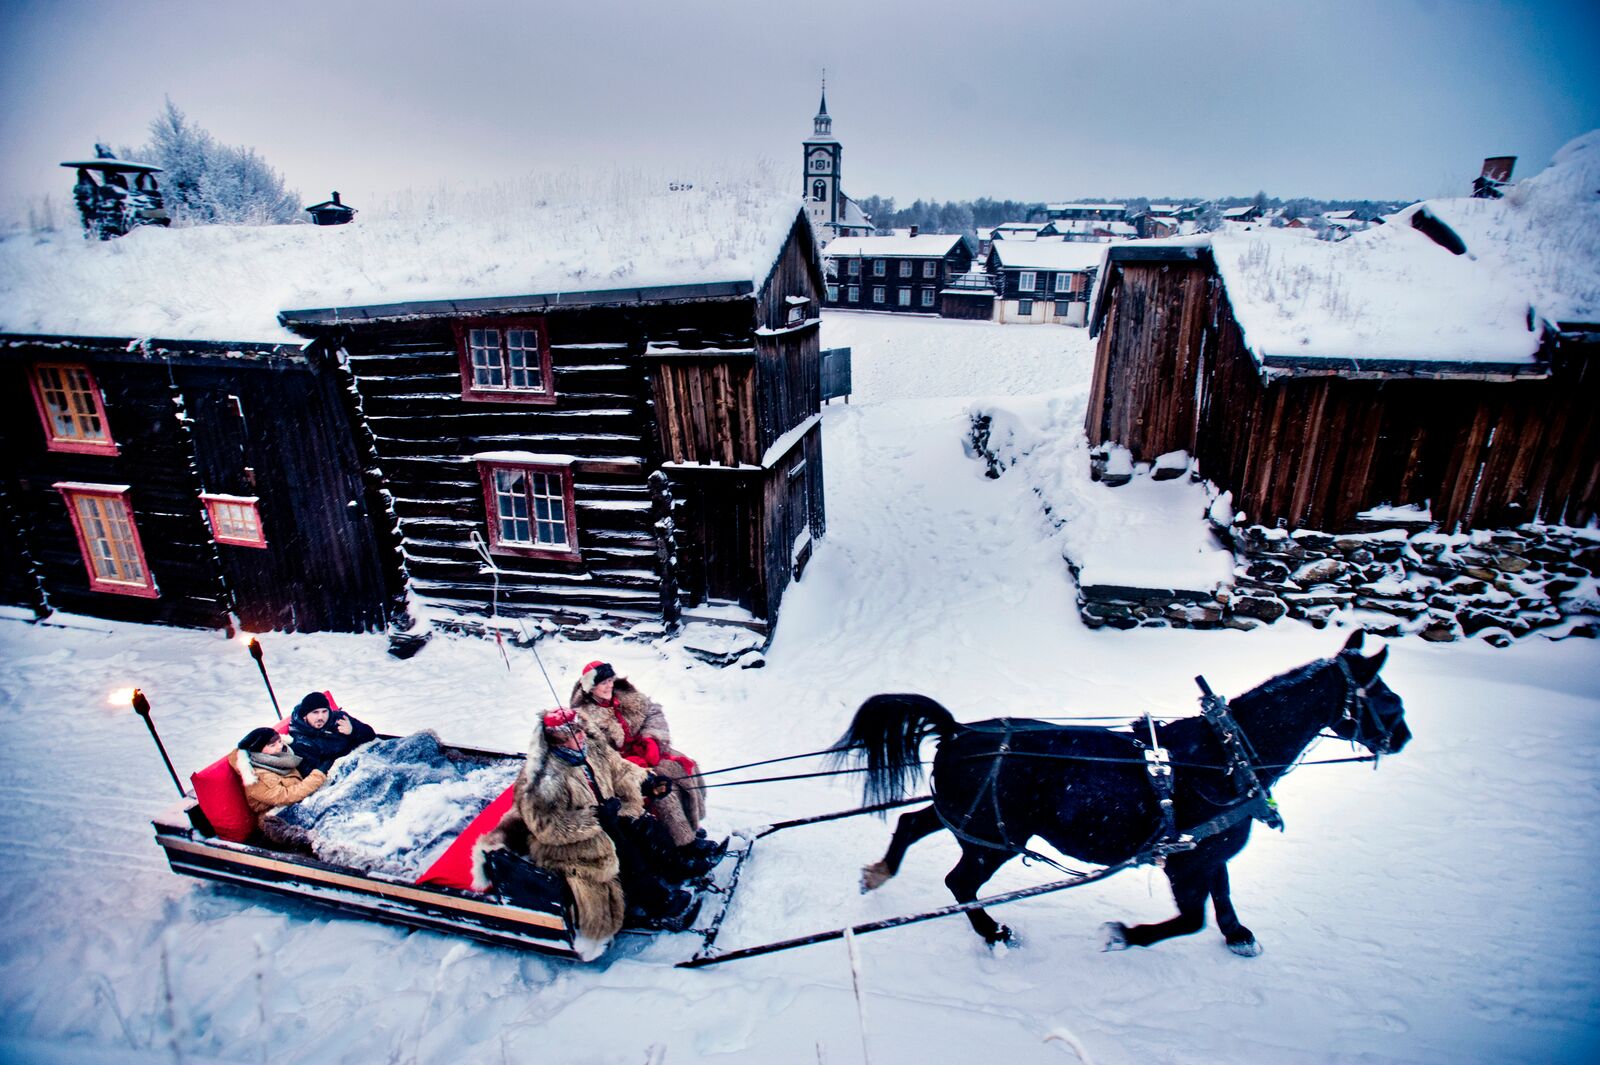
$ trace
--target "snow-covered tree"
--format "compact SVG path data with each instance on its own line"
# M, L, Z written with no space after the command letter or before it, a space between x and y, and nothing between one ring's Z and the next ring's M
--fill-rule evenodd
M285 188L282 176L251 148L221 144L213 135L190 120L169 98L159 116L150 125L150 143L139 149L124 149L123 156L163 167L160 178L166 206L176 224L267 224L292 222L301 215L300 194Z

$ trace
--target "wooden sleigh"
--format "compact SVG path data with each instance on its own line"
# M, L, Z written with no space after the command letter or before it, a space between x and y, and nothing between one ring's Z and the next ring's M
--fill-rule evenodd
M428 880L429 872L417 880L325 862L309 854L276 848L253 835L243 841L227 838L216 829L195 791L208 789L203 770L191 778L196 784L152 821L156 839L175 873L253 888L322 905L352 915L406 926L469 936L474 939L578 960L573 944L576 933L570 899L560 876L535 870L541 890L520 893L515 902L494 890L480 891ZM700 912L689 932L698 936L702 953L710 948L726 914L742 866L751 853L752 837L732 836L726 855L703 883ZM480 763L521 760L524 755L440 745L449 759ZM500 812L491 804L451 847L470 846L480 822L498 823ZM648 931L624 929L624 935L655 935Z

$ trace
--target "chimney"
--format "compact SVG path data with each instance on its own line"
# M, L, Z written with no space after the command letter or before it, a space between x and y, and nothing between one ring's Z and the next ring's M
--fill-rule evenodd
M342 206L340 194L336 189L332 193L332 203L337 206Z
M914 238L918 236L919 228L916 224L910 225L909 236Z
M1474 180L1472 195L1476 198L1500 198L1502 194L1500 190L1510 183L1516 157L1489 157L1484 160L1481 175Z

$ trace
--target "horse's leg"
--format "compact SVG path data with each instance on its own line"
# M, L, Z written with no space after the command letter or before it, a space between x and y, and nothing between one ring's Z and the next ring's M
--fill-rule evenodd
M1142 925L1128 926L1120 922L1110 922L1102 926L1105 950L1118 950L1133 946L1148 946L1170 937L1193 934L1205 926L1205 905L1213 882L1209 868L1190 865L1180 866L1170 860L1166 871L1179 912L1178 916L1163 922Z
M1259 955L1262 951L1252 932L1240 922L1231 901L1230 880L1226 863L1222 863L1212 872L1210 891L1219 927L1230 950L1241 956L1250 957Z
M865 893L875 889L897 874L906 852L910 846L943 827L934 808L931 804L924 809L905 814L900 817L887 852L882 859L863 868L861 880L861 891Z
M959 904L976 900L978 891L999 868L1014 855L1010 852L984 847L972 847L962 843L962 859L945 878L945 882ZM982 909L976 908L965 912L975 931L991 946L1012 941L1013 933L1009 927L999 924Z

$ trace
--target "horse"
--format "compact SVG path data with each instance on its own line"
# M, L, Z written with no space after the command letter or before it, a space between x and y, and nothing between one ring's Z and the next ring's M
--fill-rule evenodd
M864 801L898 803L921 772L920 745L932 733L939 739L932 773L933 803L900 817L885 857L863 869L861 891L872 891L897 874L908 847L944 827L957 835L962 857L944 881L959 904L974 902L982 885L1036 835L1077 860L1107 866L1132 861L1171 834L1139 739L1149 731L1138 721L1132 731L1011 719L960 724L944 706L921 694L879 694L865 700L835 751L843 762L865 762ZM1201 837L1192 848L1165 855L1164 867L1179 915L1163 922L1131 926L1115 921L1102 926L1106 951L1146 945L1202 930L1209 896L1228 949L1246 958L1262 951L1253 933L1240 920L1232 904L1227 864L1248 843L1252 818L1237 807L1266 797L1241 795L1235 774L1217 730L1206 718L1196 716L1155 725L1156 739L1171 757L1171 828ZM1261 787L1270 788L1324 729L1366 748L1373 757L1400 752L1411 737L1401 700L1378 676L1388 650L1362 657L1362 632L1357 630L1337 654L1275 677L1228 704ZM974 929L990 947L1014 941L1014 933L978 907L965 911Z

